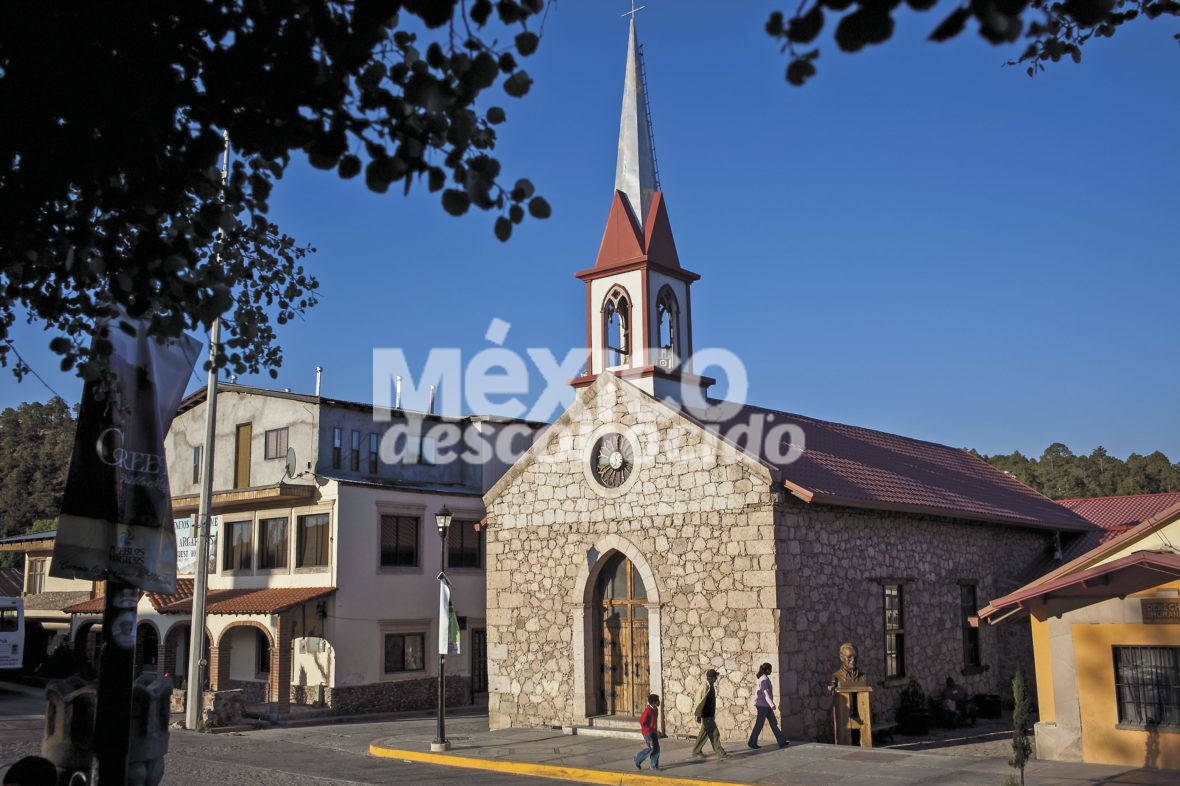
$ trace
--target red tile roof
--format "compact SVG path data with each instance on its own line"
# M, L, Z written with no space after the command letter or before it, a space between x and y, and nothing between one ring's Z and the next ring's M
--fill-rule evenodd
M1070 584L1070 580L1079 577L1088 579L1105 574L1099 568L1134 563L1165 568L1157 574L1158 584L1165 580L1163 576L1179 574L1167 572L1175 565L1180 565L1180 556L1152 551L1139 551L1102 565L1093 565L1097 561L1158 528L1180 518L1180 500L1174 504L1158 511L1130 527L1113 525L1108 530L1098 530L1100 543L1076 556L1077 548L1071 549L1066 562L1045 573L1027 584L1015 593L993 601L980 611L981 618L1000 615L996 621L1006 618L1016 611L1026 611L1023 602ZM1163 495L1134 495L1123 498L1128 507L1134 506L1133 497L1156 496ZM1135 561L1131 557L1150 553L1157 556ZM1093 541L1093 534L1081 540L1087 542ZM1119 498L1101 498L1114 500Z
M1180 503L1180 492L1143 494L1060 500L1059 503L1104 529L1119 527L1131 527L1172 506Z
M334 587L299 587L297 588L270 588L249 590L237 589L211 591L207 596L206 611L210 614L272 614L336 592ZM192 613L192 597L171 604L164 609L163 613Z
M735 444L770 464L780 473L786 487L805 501L847 506L918 513L1070 531L1091 531L1091 523L965 450L878 431L747 405L722 423L696 413L701 425L722 437L732 437L736 427L760 416L764 426L759 433L766 435L776 426L792 423L804 433L799 459L786 463L767 456L766 444L749 445L749 436L742 435ZM775 448L780 456L789 456L790 431Z
M336 592L334 587L300 587L296 588L231 589L209 590L206 599L206 614L271 614ZM178 579L178 592L175 596L148 595L155 610L163 614L192 614L193 579ZM66 608L67 613L78 614L102 614L105 599L100 597Z
M1062 608L1054 607L1054 613L1079 608L1114 597L1121 597L1150 589L1166 582L1180 579L1180 555L1154 551L1136 551L1117 559L1075 572L1035 581L1008 595L992 601L979 613L982 619L997 617L994 623L1008 618L1019 619L1028 614L1030 605L1044 604L1053 598Z

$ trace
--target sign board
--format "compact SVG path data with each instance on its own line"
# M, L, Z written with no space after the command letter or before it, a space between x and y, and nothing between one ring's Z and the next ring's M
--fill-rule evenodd
M1180 598L1146 598L1141 600L1142 620L1144 624L1180 624Z
M194 576L197 556L197 535L194 523L197 518L195 514L189 517L174 519L177 548L177 575L189 577ZM221 522L221 516L210 516L210 546L208 563L210 572L216 572L217 535Z

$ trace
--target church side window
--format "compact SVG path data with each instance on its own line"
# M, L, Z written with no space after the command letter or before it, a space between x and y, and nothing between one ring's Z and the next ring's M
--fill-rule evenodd
M608 295L603 310L604 343L607 354L607 367L613 367L627 364L629 358L630 336L630 305L626 295L621 289L615 288Z
M981 662L977 609L977 600L976 585L964 582L960 587L960 613L963 644L963 652L964 668L969 669L977 669L981 666Z
M661 367L671 368L677 366L681 353L678 324L679 316L679 310L677 300L671 288L665 285L660 291L657 301L657 347L658 351L657 362Z
M883 598L885 641L885 679L905 677L905 645L903 584L884 584L883 589Z

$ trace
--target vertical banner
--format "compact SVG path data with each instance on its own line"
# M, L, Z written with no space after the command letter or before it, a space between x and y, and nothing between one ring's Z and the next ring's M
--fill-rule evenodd
M175 592L177 549L163 441L202 347L200 342L185 336L165 343L147 335L148 322L122 316L96 329L95 346L101 341L110 342L111 387L103 392L93 380L84 386L74 446L56 535L51 574L57 577L123 581L143 590L171 594Z
M439 647L438 651L440 655L460 654L460 632L457 616L450 602L450 586L444 574L440 572L438 578L440 585L439 620Z

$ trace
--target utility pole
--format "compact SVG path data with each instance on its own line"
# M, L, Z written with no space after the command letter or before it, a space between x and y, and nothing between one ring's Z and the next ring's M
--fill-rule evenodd
M220 328L220 316L213 321L210 334L209 367L206 400L206 425L205 446L202 458L202 482L197 519L197 551L189 642L185 727L191 730L196 728L200 719L203 702L203 670L209 665L204 661L207 582L210 542L210 518L216 425L217 381L216 357L219 348ZM228 168L229 139L227 131L223 133L224 141L223 163L221 172L222 190L221 199L224 204L224 189ZM216 263L220 265L220 248L224 233L219 229Z

